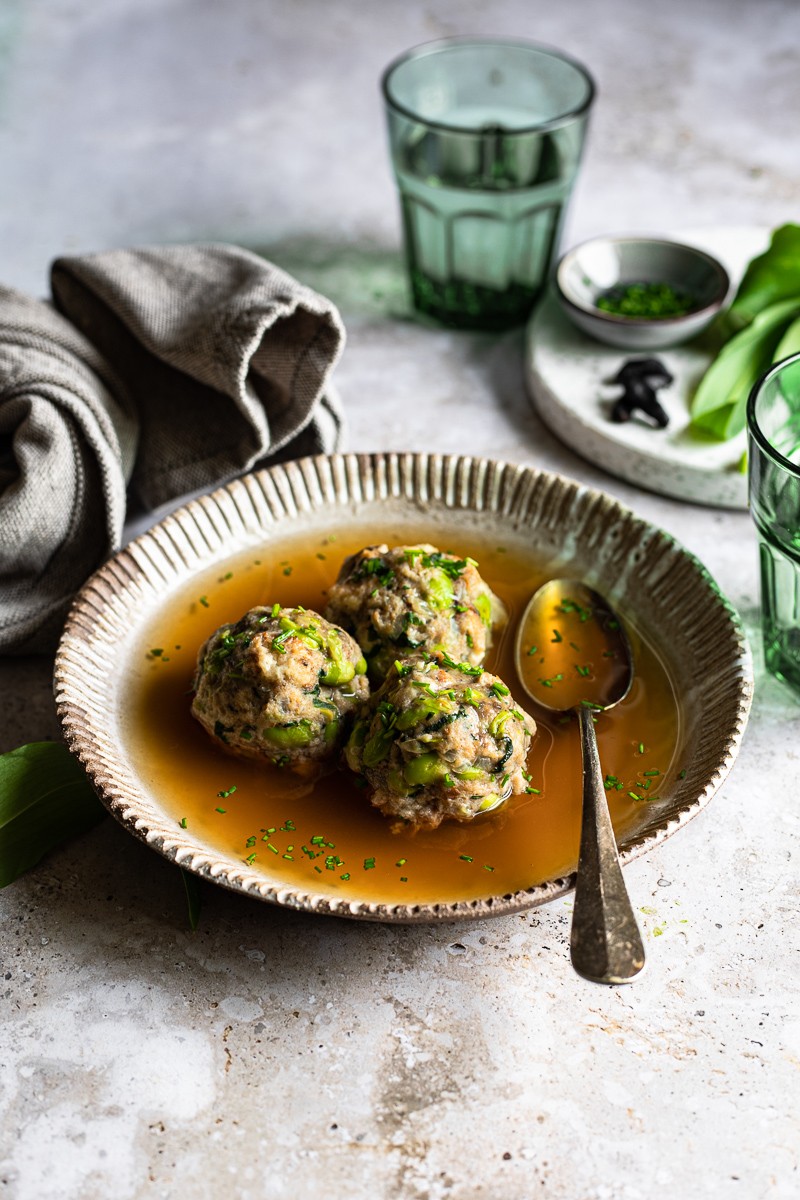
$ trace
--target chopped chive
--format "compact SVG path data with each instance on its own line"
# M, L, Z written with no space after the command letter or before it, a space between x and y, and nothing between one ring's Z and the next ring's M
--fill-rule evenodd
M217 796L220 798L226 798L233 794L237 790L236 785L232 785L229 789L218 791Z
M639 755L644 754L644 744L640 742L638 746L638 751Z
M199 599L199 603L204 607L209 608L209 602L206 596L200 596Z
M550 642L559 643L563 641L563 637L557 629L554 629L553 632L554 635Z
M661 773L658 769L652 769L644 772L644 776L648 777L657 776Z
M348 881L351 877L349 872L347 872L340 875L340 879L344 881Z
M461 854L459 857L461 861L469 862L473 862L473 856Z
M271 850L274 854L278 855L279 853L278 849L270 842L267 843L267 848Z
M256 859L256 853L253 853L244 860L248 865L252 865Z
M215 810L216 812L221 814L225 814L227 810L223 808L219 807L218 806Z
M290 861L294 861L293 855L287 852L288 853L284 853L281 857L286 860Z
M533 645L528 649L527 654L528 656L532 656L538 652L538 646Z
M184 829L188 828L187 827L187 818L183 817L180 822L180 827Z
M398 867L404 866L406 864L407 860L406 858L403 858L399 860L394 864Z
M364 870L373 869L375 866L375 860L374 856L369 858L365 858L363 863Z
M488 865L489 864L484 864L484 869L490 872L492 872L495 870L494 866Z

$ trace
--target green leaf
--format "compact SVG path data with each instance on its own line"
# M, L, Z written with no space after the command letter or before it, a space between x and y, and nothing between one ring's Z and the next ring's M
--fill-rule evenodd
M731 332L743 328L755 319L759 313L777 302L800 296L800 224L786 224L773 231L769 248L749 263L733 301L726 315L726 321Z
M0 756L0 887L5 887L41 860L47 852L70 838L90 829L107 815L79 762L61 742L39 742L22 746Z
M773 361L776 362L800 352L800 316L789 324L773 354ZM798 300L798 306L800 309L800 300Z
M710 365L701 380L690 406L692 426L723 440L735 436L745 427L747 399L753 384L770 365L774 354L789 326L800 314L800 293L789 299L772 305L758 314L751 323L728 341Z
M189 926L193 932L197 929L199 922L202 905L202 897L200 885L196 876L180 867L187 901Z

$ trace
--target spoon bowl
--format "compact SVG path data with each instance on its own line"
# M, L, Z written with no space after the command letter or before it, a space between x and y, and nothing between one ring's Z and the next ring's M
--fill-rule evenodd
M580 729L583 770L582 821L570 947L572 966L584 977L595 982L628 983L644 968L645 956L641 936L624 883L603 780L595 730L596 714L612 708L627 697L633 678L632 654L623 624L604 597L580 581L557 578L544 584L532 595L518 627L515 654L518 675L525 692L537 704L554 713L576 712Z

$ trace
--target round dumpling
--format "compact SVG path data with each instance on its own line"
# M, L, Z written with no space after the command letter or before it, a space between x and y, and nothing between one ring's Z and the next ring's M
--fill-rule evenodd
M345 751L348 766L365 779L372 804L389 816L416 827L436 828L445 818L466 821L501 804L510 794L526 790L526 758L536 726L532 718L516 705L507 686L499 678L467 663L456 663L447 656L417 656L404 662L398 661L356 721Z
M429 544L392 547L383 544L365 548L345 560L336 582L331 586L325 612L327 617L352 633L364 650L372 680L381 681L395 661L423 651L442 650L454 659L476 665L482 663L490 645L492 630L506 621L503 606L479 574L475 560L441 552Z
M237 623L223 625L213 633L199 650L191 710L193 715L216 740L235 753L266 760L309 777L334 767L349 729L351 716L369 694L365 660L354 638L311 610L276 606L250 609Z

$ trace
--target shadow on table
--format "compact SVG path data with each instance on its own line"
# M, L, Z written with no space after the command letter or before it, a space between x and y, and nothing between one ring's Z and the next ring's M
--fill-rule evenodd
M353 317L386 317L399 321L421 322L412 309L402 262L399 251L372 243L348 243L316 237L294 236L274 243L249 244L247 248L260 255L332 301L340 309L344 320Z
M240 978L243 988L253 986L254 962L264 967L259 986L302 991L328 973L367 984L375 968L409 970L422 965L429 952L464 953L464 944L483 935L492 945L523 921L541 928L543 939L557 956L564 933L564 907L552 905L516 916L436 925L391 925L300 913L239 894L200 880L201 911L197 928L191 932L182 877L177 867L126 833L111 817L87 834L54 852L10 887L5 894L8 908L35 914L35 920L18 921L10 939L19 938L29 955L40 931L51 948L57 946L62 966L87 964L95 971L162 984L166 964L192 965L193 987L213 986L212 976Z

